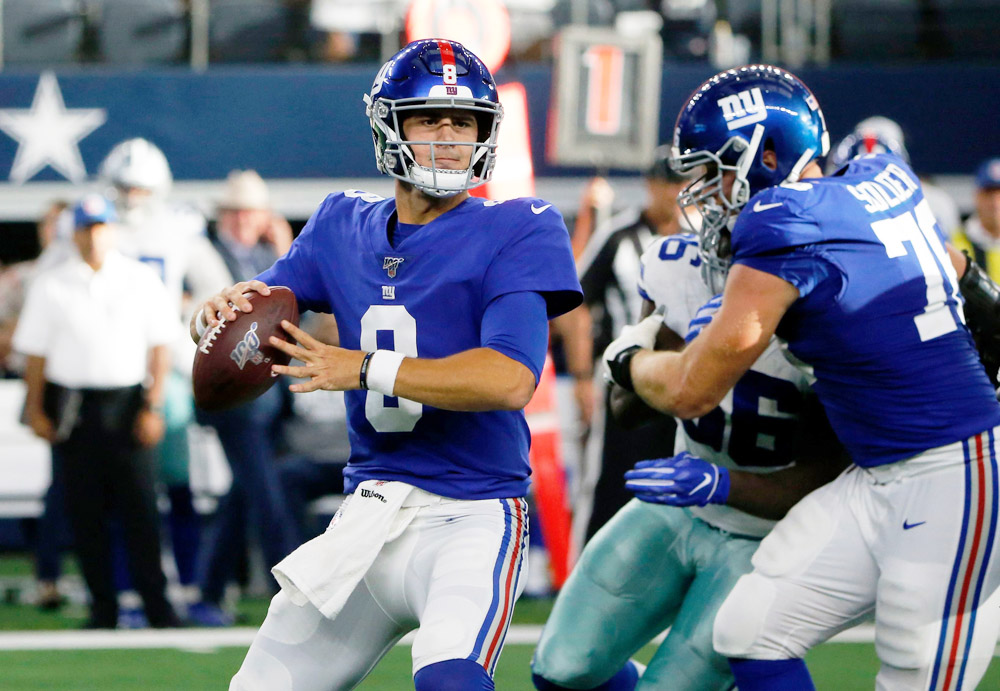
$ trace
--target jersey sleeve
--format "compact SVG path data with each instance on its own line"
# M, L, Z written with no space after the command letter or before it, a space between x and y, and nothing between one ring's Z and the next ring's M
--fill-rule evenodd
M536 199L518 199L497 206L497 213L511 214L504 231L505 240L485 273L483 284L483 301L487 304L499 296L510 292L529 291L540 293L545 299L548 318L553 318L574 308L582 303L582 293L570 244L569 234L560 213L551 205Z
M288 252L269 268L255 278L271 286L287 286L295 294L300 311L328 312L322 281L317 270L317 236L323 235L337 202L345 197L341 193L328 196L312 216L292 244Z
M44 274L31 283L27 291L24 305L19 317L12 339L12 348L23 355L47 357L52 338L52 330L55 324L53 316L58 313L51 297L49 282Z
M548 324L546 316L546 306L542 296L534 292L506 293L490 303L485 310L480 331L481 345L495 350L523 364L531 370L537 384L546 357L548 346Z
M220 287L232 284L234 280L219 253L205 234L197 234L188 239L188 254L184 280L192 295L191 304L200 304L216 293Z
M732 232L733 264L742 264L779 277L794 285L802 296L812 291L817 285L830 276L832 267L823 259L821 247L822 235L819 227L806 210L801 191L775 187L755 196L739 215Z

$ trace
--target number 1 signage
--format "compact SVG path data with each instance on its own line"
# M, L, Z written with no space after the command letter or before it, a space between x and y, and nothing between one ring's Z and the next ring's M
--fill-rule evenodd
M606 168L644 169L650 165L652 153L658 142L662 44L658 35L627 37L608 29L570 25L559 34L553 106L550 116L552 134L548 144L550 161L558 165L579 165Z

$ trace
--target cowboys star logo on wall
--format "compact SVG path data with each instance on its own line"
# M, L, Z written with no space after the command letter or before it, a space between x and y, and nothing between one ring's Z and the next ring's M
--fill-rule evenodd
M383 269L387 271L388 276L391 278L395 278L400 265L405 259L401 257L387 257L384 258Z
M44 72L40 77L30 109L0 109L0 129L19 143L8 178L15 184L22 184L48 166L72 182L83 182L86 178L86 169L79 150L79 142L107 121L107 110L99 108L66 108L54 72Z

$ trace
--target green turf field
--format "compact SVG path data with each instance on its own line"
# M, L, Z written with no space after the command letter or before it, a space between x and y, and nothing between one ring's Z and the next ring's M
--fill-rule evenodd
M226 689L230 678L240 665L246 648L223 648L211 649L152 649L0 651L0 691L189 691ZM806 658L819 691L871 691L878 665L872 644L830 643L817 648ZM81 605L69 605L58 613L42 613L29 604L23 604L5 593L0 605L0 633L23 631L54 631L80 628L87 613ZM411 688L409 647L400 646L392 650L360 688L366 691L404 691ZM496 688L501 691L534 691L530 681L529 666L533 645L506 645L496 671ZM521 599L515 609L514 624L544 624L552 603L546 599ZM240 625L258 626L266 612L267 600L259 598L244 598L239 607ZM30 573L30 566L8 556L0 556L0 579L9 584ZM1000 660L995 659L979 689L1000 689ZM652 653L653 647L648 647L636 657L644 663Z
M189 691L226 689L229 679L242 661L244 649L227 648L209 652L190 652L175 650L49 651L43 652L0 652L1 687L6 691L135 691ZM819 691L871 691L877 667L873 647L868 644L825 644L811 653L807 659ZM398 691L411 688L409 648L396 647L359 688L368 691ZM533 646L512 645L505 648L496 672L496 688L501 691L533 691L528 668ZM994 664L979 689L1000 689L1000 664Z

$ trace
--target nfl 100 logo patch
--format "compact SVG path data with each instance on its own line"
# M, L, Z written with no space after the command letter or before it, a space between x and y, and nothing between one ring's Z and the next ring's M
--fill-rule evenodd
M383 268L386 271L389 278L395 278L397 274L398 270L404 259L403 257L391 257L388 256L384 257Z

